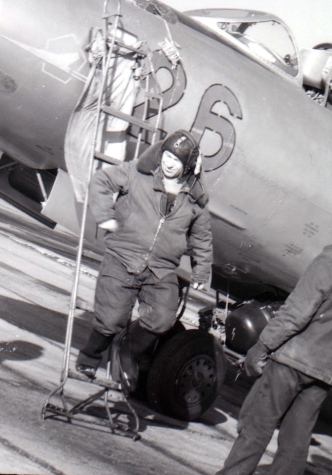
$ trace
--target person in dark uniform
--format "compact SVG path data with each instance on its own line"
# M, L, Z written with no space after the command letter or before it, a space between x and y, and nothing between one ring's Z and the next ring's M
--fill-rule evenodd
M209 277L212 260L212 239L206 193L202 181L201 161L199 147L193 135L183 130L171 134L167 139L152 146L136 161L127 162L97 172L92 180L90 206L93 214L100 227L106 230L106 251L100 270L96 286L93 328L86 346L80 351L76 364L77 370L90 377L94 377L102 356L116 335L127 327L137 297L139 302L139 319L130 325L124 335L119 354L121 378L130 390L134 389L137 381L139 357L154 345L159 336L174 326L178 303L178 280L175 271L183 254L190 248L192 271L192 280L194 288L202 289Z
M238 422L238 436L226 460L223 468L215 475L253 475L256 468L279 422L278 448L269 471L269 475L300 475L304 473L312 432L322 405L332 385L332 244L313 260L284 304L262 332L257 343L249 350L245 359L245 368L248 375L259 377L256 381L242 406Z

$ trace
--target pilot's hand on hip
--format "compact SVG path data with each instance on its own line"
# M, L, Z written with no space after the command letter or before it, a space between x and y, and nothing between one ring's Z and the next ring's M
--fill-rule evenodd
M99 227L110 232L115 232L120 228L116 219L111 219L109 220L108 220L99 224Z
M202 283L194 282L193 284L193 288L197 290L203 290L204 288L204 283Z
M252 346L248 351L244 361L244 365L247 376L253 376L257 377L261 375L267 360L267 356L269 351L267 347L259 340L254 346Z

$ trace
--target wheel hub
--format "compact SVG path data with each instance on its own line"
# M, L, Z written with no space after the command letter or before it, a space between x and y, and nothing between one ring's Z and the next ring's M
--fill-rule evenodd
M177 392L180 399L188 405L198 404L201 401L208 397L214 387L216 379L216 372L213 359L207 355L197 355L186 363L180 372L177 381Z

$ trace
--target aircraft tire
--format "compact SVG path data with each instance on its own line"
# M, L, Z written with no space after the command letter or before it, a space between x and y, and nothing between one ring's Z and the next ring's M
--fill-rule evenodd
M200 330L187 330L175 335L165 343L156 356L149 371L147 382L147 394L150 407L160 413L182 420L190 421L196 419L209 409L219 394L226 375L226 359L221 344L210 334Z

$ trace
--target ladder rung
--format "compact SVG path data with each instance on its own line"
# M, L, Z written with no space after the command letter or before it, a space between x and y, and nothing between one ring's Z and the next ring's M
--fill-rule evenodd
M122 163L122 161L117 159L115 159L107 155L97 151L95 151L94 157L101 161L115 165Z
M103 15L102 18L102 19L106 19L112 17L112 16L116 16L121 17L122 15L118 13L113 14L107 13Z
M123 43L117 40L115 40L115 44L120 47L128 50L138 54L143 57L146 57L146 54L142 52L142 51L129 45ZM111 43L111 38L108 38L109 43Z
M103 106L102 109L106 114L112 115L118 118L128 122L139 127L152 132L155 132L156 128L144 121L136 118L128 114L123 113L119 111L108 106Z
M162 95L160 94L147 92L146 91L145 96L151 98L162 99Z
M78 380L89 383L110 389L121 392L121 384L113 381L112 380L96 378L92 379L80 373L75 372L69 369L68 374L70 378Z

